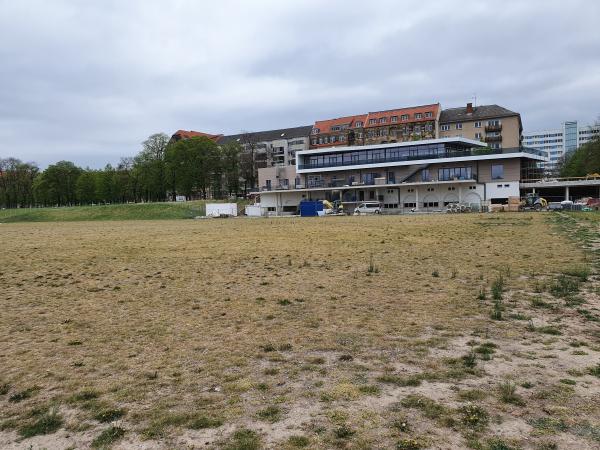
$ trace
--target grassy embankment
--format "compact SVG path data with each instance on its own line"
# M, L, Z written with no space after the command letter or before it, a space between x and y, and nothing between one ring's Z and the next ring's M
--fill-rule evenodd
M0 210L0 223L31 222L95 221L112 220L154 220L177 219L188 219L205 215L205 201L191 201L183 203L168 202L160 203L128 204L103 205L66 207L28 208ZM244 203L238 202L238 212L243 207Z

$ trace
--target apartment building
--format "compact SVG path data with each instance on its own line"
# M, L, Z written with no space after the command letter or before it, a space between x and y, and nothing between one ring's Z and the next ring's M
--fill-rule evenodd
M565 154L578 148L596 137L600 137L600 125L586 126L579 126L577 121L564 121L561 128L527 132L523 132L523 145L529 147L544 151L548 153L548 161L543 164L544 169L548 172L552 172L556 169L558 162L562 159Z
M261 168L268 167L283 167L291 165L295 165L296 159L295 155L297 151L309 149L309 138L312 127L311 125L298 127L255 132L251 132L222 136L217 143L222 144L233 141L240 143L247 152L253 150L256 154L257 167Z
M320 148L340 146L366 145L402 142L436 138L438 134L438 124L441 110L440 103L397 109L371 112L363 114L316 121L311 131L310 148Z
M491 149L516 148L521 147L522 125L520 114L497 105L487 105L475 106L471 103L467 103L466 107L451 108L442 110L439 122L440 129L439 137L461 137L485 142Z
M462 203L477 208L484 202L500 203L506 202L508 196L520 196L520 181L525 173L545 158L545 154L534 149L520 148L491 148L481 141L462 137L448 137L415 141L358 146L341 146L297 151L296 165L276 174L268 170L259 170L259 183L262 188L261 205L274 213L294 213L302 200L326 199L331 201L340 200L349 211L358 203L364 201L379 201L387 211L394 212L439 210L451 203Z

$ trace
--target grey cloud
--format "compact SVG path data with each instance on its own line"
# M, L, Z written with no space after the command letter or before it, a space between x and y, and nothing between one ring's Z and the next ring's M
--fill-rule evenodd
M309 124L316 119L437 101L446 107L463 105L476 93L479 103L496 103L521 112L526 130L558 126L563 120L576 119L589 124L600 114L600 33L597 25L600 3L592 1L528 1L436 1L420 2L381 0L373 4L355 1L225 1L219 2L105 1L101 2L0 0L0 156L11 155L45 165L63 158L96 168L137 152L144 137L158 131L172 132L179 128L228 133Z

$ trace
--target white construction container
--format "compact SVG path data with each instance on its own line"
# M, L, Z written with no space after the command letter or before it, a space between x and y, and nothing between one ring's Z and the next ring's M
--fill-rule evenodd
M206 204L206 216L209 217L231 216L233 217L237 216L237 203L214 203L212 204Z
M245 211L246 215L252 217L260 217L265 215L266 213L266 208L261 207L259 203L254 205L250 205L246 206Z

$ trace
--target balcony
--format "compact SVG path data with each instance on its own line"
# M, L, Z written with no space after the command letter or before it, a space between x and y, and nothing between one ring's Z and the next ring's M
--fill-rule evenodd
M493 125L486 125L485 127L485 131L488 132L498 132L502 131L502 124L497 124Z
M502 137L499 133L498 135L493 135L485 136L484 140L486 143L491 142L500 142L502 141Z
M330 182L323 180L309 182L307 186L301 184L288 188L298 190L319 188L326 189L333 189L337 190L341 188L347 192L363 189L386 189L391 187L396 188L403 185L412 186L422 186L434 184L441 182L451 183L455 182L466 183L477 183L477 175L472 173L471 177L463 177L455 176L447 178L441 178L437 179L431 178L427 180L409 180L398 183L387 182L382 184L377 183L373 180L364 180L360 182L354 182L350 184L346 180L344 183ZM277 190L275 189L267 189L263 187L263 191Z

